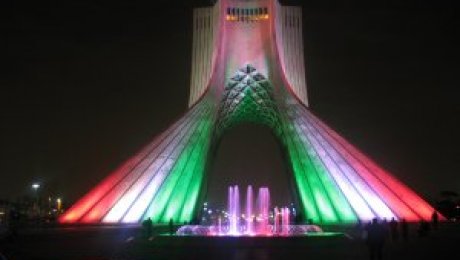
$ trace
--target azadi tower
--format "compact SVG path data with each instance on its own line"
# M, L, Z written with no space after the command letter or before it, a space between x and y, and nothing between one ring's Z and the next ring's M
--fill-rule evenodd
M206 184L208 166L219 140L229 129L238 124L247 122L265 125L271 129L281 144L295 184L292 193L298 201L297 206L304 217L311 219L316 223L330 224L351 223L377 218L414 220L429 219L434 209L418 195L369 158L314 115L309 107L305 74L301 7L282 6L275 0L219 0L214 6L194 9L193 22L193 50L189 108L183 116L86 194L61 216L60 223L138 223L149 216L155 223L167 223L171 218L176 222L191 221L198 214Z

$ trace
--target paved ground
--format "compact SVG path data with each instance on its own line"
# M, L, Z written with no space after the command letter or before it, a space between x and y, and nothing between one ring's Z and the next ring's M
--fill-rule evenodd
M212 238L156 236L151 240L143 239L140 234L140 230L133 228L95 227L63 228L32 230L22 231L16 239L0 241L0 252L8 259L201 259L284 259L368 259L368 254L366 246L357 233L350 231L351 238L347 236L316 237L272 238ZM384 252L384 259L460 259L460 225L443 225L427 237L419 238L412 234L409 243L387 241Z

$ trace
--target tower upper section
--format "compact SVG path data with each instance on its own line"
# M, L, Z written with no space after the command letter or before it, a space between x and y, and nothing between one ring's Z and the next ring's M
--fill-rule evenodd
M282 6L275 0L220 0L212 7L198 8L194 9L193 24L193 31L192 71L189 103L190 107L210 88L219 92L223 90L225 83L238 69L246 64L251 64L261 73L276 84L279 88L283 87L293 92L303 104L308 105L307 90L306 86L302 32L302 8Z

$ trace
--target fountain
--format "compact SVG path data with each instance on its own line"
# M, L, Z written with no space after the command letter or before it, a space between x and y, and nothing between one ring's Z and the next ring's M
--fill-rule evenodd
M247 189L246 204L246 233L250 235L254 234L254 225L255 221L254 220L255 216L253 214L253 190L251 185L248 185Z
M177 231L177 235L214 236L296 236L322 232L321 228L315 225L290 225L291 211L286 207L279 208L275 207L273 211L273 224L270 224L270 193L268 187L260 187L258 191L256 202L256 212L254 209L254 199L253 188L250 184L247 188L246 195L245 213L241 214L240 196L239 187L235 185L228 188L227 222L224 224L221 217L219 216L215 225L206 226L204 225L184 225Z

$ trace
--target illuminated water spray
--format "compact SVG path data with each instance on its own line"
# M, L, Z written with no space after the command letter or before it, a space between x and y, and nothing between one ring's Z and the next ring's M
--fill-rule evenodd
M246 230L247 234L253 234L254 232L254 220L255 216L253 214L253 190L251 185L250 184L247 188L246 199Z
M228 198L228 214L229 222L229 234L234 234L236 235L240 233L239 227L240 211L239 190L238 186L236 185L232 187L229 187Z
M230 186L228 190L228 215L229 229L227 234L232 235L240 235L244 234L249 235L271 234L272 232L269 226L269 219L270 197L269 189L266 187L259 188L257 199L257 211L254 210L253 191L251 184L247 187L246 198L246 214L240 214L241 205L240 204L240 199L239 188L236 184L235 186Z
M258 198L258 210L259 208L258 215L258 228L257 233L262 234L268 234L272 233L269 227L269 214L270 200L270 196L269 189L265 187L261 187L260 189L259 187Z
M285 207L278 209L276 206L273 210L273 217L271 217L270 198L270 190L266 187L261 187L258 189L257 200L254 199L253 187L249 185L246 190L246 196L245 213L241 213L241 206L240 193L238 185L228 186L227 211L227 219L226 224L223 224L222 218L218 217L216 225L186 225L181 227L177 232L178 235L222 236L292 236L305 235L308 233L317 233L322 231L318 226L312 225L291 225L290 221L291 215L289 208Z

